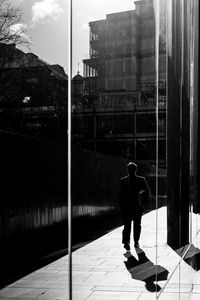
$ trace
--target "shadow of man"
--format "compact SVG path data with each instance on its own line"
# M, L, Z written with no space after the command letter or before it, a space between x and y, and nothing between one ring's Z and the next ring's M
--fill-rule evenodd
M154 265L147 257L144 251L140 248L136 248L136 252L138 256L138 261L130 252L126 252L124 255L127 259L128 260L124 262L127 269L130 273L133 279L138 280L144 281L145 283L146 289L151 292L157 292L161 290L161 287L156 283L153 282L156 281L166 280L168 276L168 270L163 267L159 265Z

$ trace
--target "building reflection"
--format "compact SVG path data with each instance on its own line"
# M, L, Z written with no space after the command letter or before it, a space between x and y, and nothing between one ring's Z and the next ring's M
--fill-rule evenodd
M78 100L73 100L72 123L72 144L80 152L84 149L102 159L107 155L107 159L118 161L119 166L124 159L124 166L127 160L137 161L140 173L146 176L152 191L151 203L146 211L156 208L155 199L156 187L155 183L156 163L156 102L155 95L156 91L155 74L155 25L154 2L148 1L135 1L135 10L109 14L102 20L94 21L89 23L90 37L90 51L89 58L83 60L84 65L83 88L83 97ZM166 204L166 54L165 39L160 44L159 116L159 206ZM124 173L123 169L116 173L114 165L111 178L118 174L114 188L118 191L119 179ZM105 174L101 164L100 168L95 167L91 173L95 177L100 170ZM80 176L79 186L88 180ZM84 191L87 195L89 189L86 184ZM166 17L166 13L162 14L163 24ZM80 202L76 196L73 200L76 206L76 201ZM163 27L164 34L167 27ZM83 160L80 165L85 165ZM89 198L87 204L91 204ZM118 210L117 201L115 206Z
M139 173L147 177L152 196L145 212L155 209L163 205L167 205L167 243L182 256L182 249L191 244L199 229L191 230L193 220L191 216L200 212L199 187L198 131L199 127L198 112L198 71L199 3L194 0L160 0L160 13L159 70L159 81L155 83L156 69L155 32L156 28L154 8L155 0L135 1L135 10L108 14L105 19L89 23L90 35L90 57L84 60L84 73L82 77L79 73L72 80L72 203L73 237L79 233L73 242L77 242L80 235L80 227L83 232L91 229L92 222L101 223L108 217L112 221L111 216L118 216L119 210L118 204L119 180L125 173L127 161L132 160L137 161ZM30 249L35 241L44 247L44 236L48 236L50 250L52 236L65 247L67 212L67 153L66 149L67 123L67 76L61 66L47 64L33 54L25 54L18 51L11 45L12 51L19 56L1 68L0 134L2 143L1 150L1 166L2 200L0 206L1 241L3 241L3 255L10 255L15 244L17 255L30 254ZM158 114L156 117L156 88L158 92ZM156 178L156 155L158 155L158 178ZM6 90L10 93L8 99L2 92ZM156 193L156 179L158 179L158 195ZM156 153L156 141L160 150ZM158 206L154 200L158 196ZM158 136L155 134L158 124ZM119 218L115 224L120 225ZM18 238L22 242L17 244ZM26 262L30 258L26 255ZM59 232L64 233L62 237Z

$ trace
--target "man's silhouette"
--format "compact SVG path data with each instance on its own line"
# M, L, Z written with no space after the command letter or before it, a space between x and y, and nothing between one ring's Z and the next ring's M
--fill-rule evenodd
M149 197L149 188L144 177L136 175L137 167L136 163L131 162L127 164L128 175L120 180L121 184L120 191L119 203L122 215L124 227L122 234L122 242L126 250L130 250L130 242L131 224L134 220L134 228L133 233L134 243L135 247L139 247L139 241L141 230L141 221L143 210L144 205L147 201Z

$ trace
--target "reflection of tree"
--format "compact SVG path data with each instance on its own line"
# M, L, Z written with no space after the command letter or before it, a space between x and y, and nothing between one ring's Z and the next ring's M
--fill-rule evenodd
M15 6L8 0L0 0L0 66L2 67L13 55L14 51L14 47L12 47L12 44L19 45L24 45L28 46L29 42L26 35L25 34L25 27L23 23L22 16L22 8L19 6ZM10 45L10 47L6 47L6 45Z
M17 61L21 53L19 50L16 50L16 45L24 45L28 46L29 44L28 38L25 34L25 26L22 19L22 7L13 5L13 3L9 0L0 0L0 70L0 106L7 107L15 107L22 103L24 97L29 95L24 95L21 88L20 79L20 70L13 68L12 64Z

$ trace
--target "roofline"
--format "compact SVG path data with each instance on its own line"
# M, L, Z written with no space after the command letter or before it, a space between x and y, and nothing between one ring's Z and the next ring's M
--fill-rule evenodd
M121 11L113 13L106 14L106 18L104 19L102 19L94 21L89 22L89 25L95 23L104 23L108 21L109 16L114 15L118 15L123 14L125 15L126 13L130 13L132 12L135 16L135 10L133 9L134 10Z
M106 21L106 19L99 19L101 20L91 21L88 23L89 25L93 23L105 23Z
M149 2L147 3L152 2L153 2L153 0L138 0L134 1L134 4L141 4Z
M112 13L106 14L106 18L107 17L111 15L125 14L128 13L135 13L135 10L133 9L131 10L123 11Z

